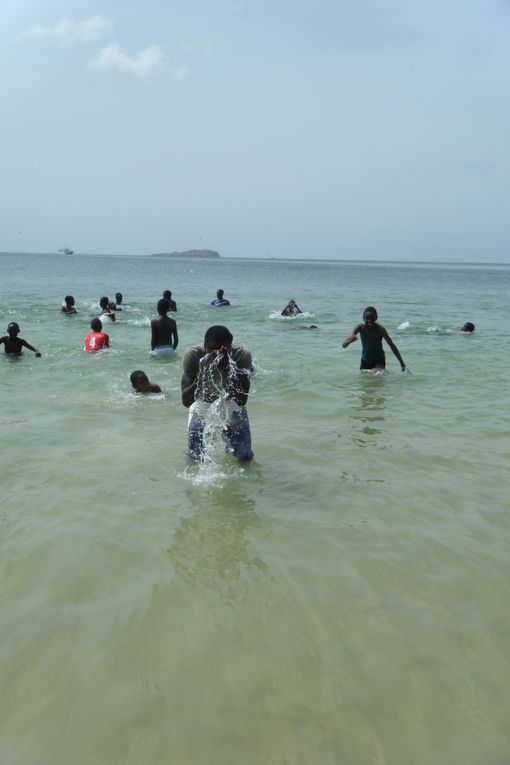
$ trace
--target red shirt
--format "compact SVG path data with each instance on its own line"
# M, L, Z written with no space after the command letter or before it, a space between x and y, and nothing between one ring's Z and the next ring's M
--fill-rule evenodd
M94 352L99 350L105 347L109 347L109 335L103 332L92 331L86 335L85 340L84 350L88 352Z

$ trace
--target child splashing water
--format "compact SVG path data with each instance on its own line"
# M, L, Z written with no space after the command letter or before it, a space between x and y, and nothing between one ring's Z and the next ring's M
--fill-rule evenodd
M233 336L225 326L213 326L208 329L204 338L204 344L187 349L183 358L183 375L181 383L183 405L190 409L188 425L188 456L196 460L211 460L217 436L221 434L227 445L227 450L242 462L251 460L254 456L251 447L251 435L246 405L250 386L251 354L244 347L232 345Z

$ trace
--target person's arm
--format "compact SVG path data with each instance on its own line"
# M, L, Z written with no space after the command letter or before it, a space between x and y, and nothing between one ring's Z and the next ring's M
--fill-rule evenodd
M401 366L401 370L405 372L406 366L397 347L392 340L388 334L385 328L382 328L382 335L390 347L393 353L398 360Z
M177 326L176 322L174 322L174 326L172 331L173 345L175 351L177 347L179 342L177 327Z
M354 329L353 331L346 339L342 344L343 349L344 348L348 347L351 343L356 341L357 340L357 336L362 326L361 324L358 324Z
M37 357L41 357L41 353L35 348L31 345L25 340L20 338L21 344L28 349L34 352L36 356Z
M188 408L194 403L197 384L197 376L192 377L191 375L184 373L181 380L181 399L184 406Z
M105 335L104 347L110 348L110 341L109 336L110 335L106 334Z
M4 336L0 337L0 345L2 344L6 344L5 343L7 339L7 336Z

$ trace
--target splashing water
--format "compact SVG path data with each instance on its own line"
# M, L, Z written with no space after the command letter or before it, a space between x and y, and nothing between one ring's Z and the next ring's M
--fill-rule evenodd
M183 476L190 479L196 485L217 485L232 475L238 475L245 471L241 467L231 468L226 472L220 465L227 445L226 452L232 451L228 446L227 428L233 413L239 407L232 396L233 383L240 374L250 374L250 370L239 368L233 359L228 355L218 354L212 361L207 362L207 355L202 361L197 381L196 400L190 409L190 417L195 420L195 426L201 430L200 443L200 452L197 456L197 470L192 472L189 468ZM219 364L227 358L227 369L223 373Z

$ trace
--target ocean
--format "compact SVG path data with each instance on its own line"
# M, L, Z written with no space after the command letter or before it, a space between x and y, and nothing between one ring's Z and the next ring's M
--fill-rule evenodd
M0 335L16 320L22 337L42 352L40 359L28 350L17 360L0 353L1 427L2 436L0 569L1 575L0 760L7 765L227 765L507 765L509 758L508 712L510 679L508 586L510 582L508 344L499 322L510 288L510 266L226 259L196 260L112 256L4 254L0 256ZM183 351L201 341L208 326L225 323L237 342L250 350L257 368L248 403L255 460L243 466L220 450L208 465L191 465L185 457L187 413L179 398ZM340 347L369 304L374 306L412 373L404 375L389 348L383 377L359 372L360 343ZM150 321L164 289L173 291L180 342L175 359L150 358ZM108 329L113 347L98 354L83 353L83 341L102 295L112 296L122 291L126 309ZM133 395L128 374L142 368L163 393L150 396ZM58 312L66 293L75 296L78 314L68 317ZM278 314L292 297L304 313L292 320ZM219 287L232 304L227 309L209 306ZM467 320L477 325L471 336L458 331Z

